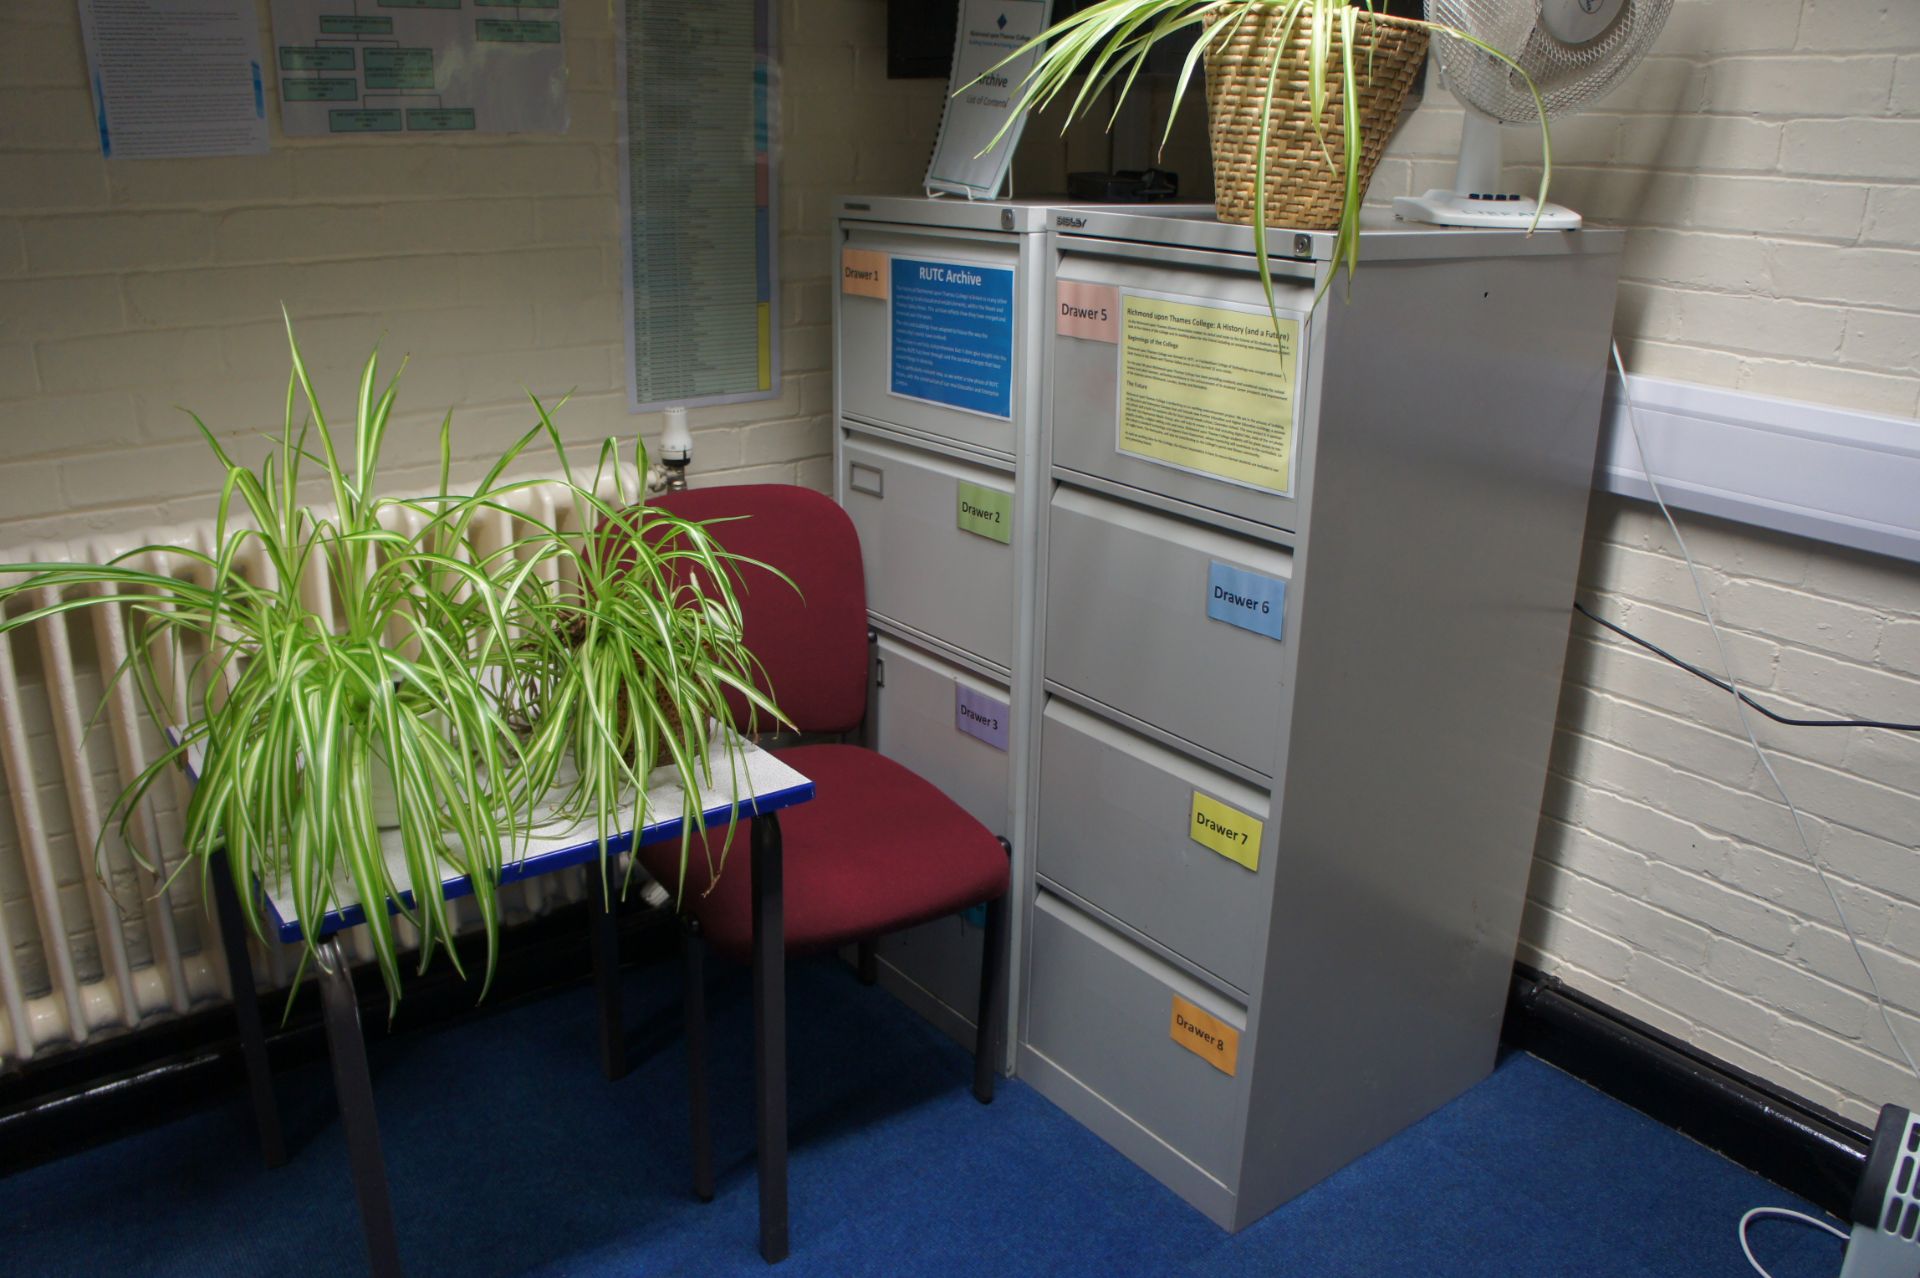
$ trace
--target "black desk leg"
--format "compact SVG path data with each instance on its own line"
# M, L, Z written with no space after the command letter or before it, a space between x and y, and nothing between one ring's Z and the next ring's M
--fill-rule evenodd
M266 1049L262 1019L247 944L248 933L225 853L220 851L213 856L209 868L219 929L228 973L253 1115L265 1165L273 1169L287 1162L285 1142Z
M706 942L697 922L688 917L683 924L683 950L685 966L685 1027L689 1066L690 1133L693 1156L693 1183L696 1196L703 1202L711 1202L715 1195L710 1119L705 962Z
M767 1263L779 1262L788 1256L786 1025L784 992L785 958L782 843L777 817L769 814L754 817L751 828L752 964L758 1128L757 1145L760 1198L760 1251Z
M326 1033L337 1098L347 1142L351 1172L374 1278L397 1278L402 1272L386 1168L381 1150L368 1061L348 962L337 941L329 940L320 945L319 963Z
M600 1019L600 1055L604 1075L610 1081L624 1077L628 1073L619 972L619 941L613 889L608 879L615 867L589 864L590 942L594 979Z

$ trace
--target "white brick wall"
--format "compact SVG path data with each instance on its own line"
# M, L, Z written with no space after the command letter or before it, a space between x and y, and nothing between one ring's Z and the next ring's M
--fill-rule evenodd
M346 412L359 363L377 340L392 359L410 353L389 462L397 483L434 456L439 416L453 407L457 449L472 464L529 424L522 385L549 399L575 392L559 421L570 442L658 430L658 419L627 414L621 324L613 6L587 0L567 6L571 131L562 136L339 140L275 137L266 157L106 162L97 153L75 6L5 0L9 37L0 53L0 544L194 514L215 479L181 404L196 410L219 435L242 440L276 426L288 367L277 307L287 303L324 398ZM843 188L907 189L918 176L940 110L940 84L885 80L883 0L805 0L783 0L782 392L776 400L693 412L699 480L763 478L826 484L831 393L825 251L829 198ZM858 111L836 110L850 84Z
M1901 416L1920 414L1920 5L1904 0L1679 0L1652 54L1613 95L1554 127L1554 198L1629 233L1616 331L1633 372ZM1576 620L1520 956L1578 988L1737 1065L1865 1122L1883 1100L1920 1104L1920 1085L1898 1061L1831 907L1725 696L1588 623ZM1741 681L1783 713L1920 721L1920 568L1690 516L1684 521ZM1920 738L1873 730L1782 728L1754 718L1874 965L1909 1049L1920 1050ZM1596 497L1578 594L1594 609L1699 665L1719 666L1683 564L1657 511L1637 503ZM1369 199L1450 183L1461 111L1439 88L1392 145ZM1509 131L1509 186L1525 190L1537 176L1538 138Z
M576 0L567 5L571 131L564 136L329 140L278 136L265 157L105 162L92 129L75 5L0 1L0 330L0 548L100 529L205 518L217 477L182 405L255 457L254 435L278 427L289 364L277 308L286 302L327 406L346 417L359 365L378 340L390 366L410 354L388 457L393 484L428 483L441 415L452 406L457 447L471 470L531 424L523 384L550 400L575 392L557 421L585 459L605 434L657 433L658 418L626 413L612 5ZM830 349L826 248L830 197L851 186L904 191L918 179L940 111L941 84L884 79L884 0L803 0L783 0L781 299L784 389L774 400L693 411L696 480L829 481ZM48 987L7 798L0 792L0 902L29 998ZM99 970L84 890L70 875L61 908L84 977ZM41 795L59 865L76 865L63 790ZM38 747L51 731L39 705L27 708ZM33 644L15 645L31 688ZM858 111L834 109L850 87Z
M1679 0L1653 54L1616 93L1555 127L1555 198L1629 232L1616 330L1634 372L1909 417L1920 409L1920 6L1893 0ZM1521 955L1572 985L1738 1065L1864 1121L1882 1100L1920 1101L1920 1092L1860 991L1866 985L1786 815L1746 743L1726 697L1588 624L1576 621ZM1739 677L1784 712L1920 720L1920 568L1693 518L1691 535ZM1883 731L1779 728L1755 719L1874 964L1910 1047L1920 1052L1920 853L1920 741ZM1657 513L1636 503L1596 499L1580 586L1589 605L1694 662L1719 668L1686 572ZM1450 183L1460 110L1438 89L1390 149L1370 199ZM1538 139L1509 132L1509 185L1526 190L1537 173Z

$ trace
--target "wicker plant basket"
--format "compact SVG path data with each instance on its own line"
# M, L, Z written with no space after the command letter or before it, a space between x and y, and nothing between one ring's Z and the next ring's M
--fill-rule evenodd
M1336 229L1345 200L1344 95L1348 88L1342 73L1341 34L1335 30L1327 70L1327 103L1323 134L1314 127L1308 74L1312 13L1301 11L1277 68L1268 134L1266 211L1268 225L1313 230ZM1277 11L1267 10L1251 16L1207 51L1205 62L1217 215L1223 221L1245 225L1253 223L1261 112L1274 51L1284 28ZM1361 10L1357 15L1353 70L1361 101L1362 156L1358 190L1365 192L1424 57L1428 43L1427 30L1418 24Z

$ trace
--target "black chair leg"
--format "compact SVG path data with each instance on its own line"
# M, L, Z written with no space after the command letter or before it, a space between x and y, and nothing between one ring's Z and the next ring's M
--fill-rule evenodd
M684 1013L689 1067L690 1122L694 1191L701 1202L711 1202L715 1196L708 1084L708 1062L709 1058L705 968L706 943L696 921L686 920L683 931L683 951L685 971Z
M974 1095L981 1104L992 1103L1001 1054L1002 1028L1005 1020L1007 982L1005 976L1010 890L986 904L986 919L982 953L980 994L976 1027ZM1010 842L1002 836L998 841L1011 858Z
M1005 1016L1004 977L1008 907L1008 894L987 902L981 969L981 984L975 1047L974 1097L982 1104L992 1103L1001 1052L1001 1026Z
M862 985L871 986L877 983L877 939L869 938L857 942L857 976Z

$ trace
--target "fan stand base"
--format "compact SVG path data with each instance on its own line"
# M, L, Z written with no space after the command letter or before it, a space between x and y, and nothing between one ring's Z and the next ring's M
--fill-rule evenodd
M1477 198L1451 190L1433 189L1418 197L1395 197L1393 208L1395 216L1401 220L1451 226L1526 230L1532 225L1541 230L1575 230L1582 226L1582 215L1566 207L1550 203L1542 206L1530 197L1507 194ZM1536 208L1540 210L1538 223L1533 222Z

